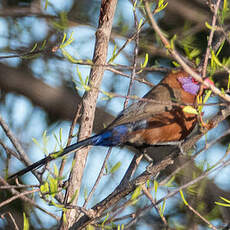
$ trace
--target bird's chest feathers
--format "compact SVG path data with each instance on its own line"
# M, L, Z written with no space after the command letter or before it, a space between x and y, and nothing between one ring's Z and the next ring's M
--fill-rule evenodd
M145 143L151 145L159 143L175 141L183 140L193 129L197 121L196 115L189 114L185 114L181 109L176 108L172 110L158 115L157 115L146 121L142 121L141 126L137 126L128 136L129 142L138 145Z

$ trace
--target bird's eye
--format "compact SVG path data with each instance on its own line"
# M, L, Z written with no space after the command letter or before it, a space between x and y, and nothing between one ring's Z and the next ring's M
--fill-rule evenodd
M198 80L197 82L193 77L192 79L192 83L197 84L198 84Z

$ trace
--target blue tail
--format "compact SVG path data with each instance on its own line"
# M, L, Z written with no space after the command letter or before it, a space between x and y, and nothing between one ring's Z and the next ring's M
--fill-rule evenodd
M25 174L30 171L37 169L51 161L53 161L52 160L65 155L74 151L82 147L84 147L92 144L92 140L97 136L94 136L90 138L84 140L68 146L61 151L57 152L51 153L46 157L36 162L29 166L14 174L7 178L10 180L14 178L16 178Z
M112 128L111 130L106 130L100 134L94 136L78 142L69 146L68 146L61 151L52 153L50 154L46 157L42 159L14 174L9 177L8 178L8 179L12 179L23 175L28 172L36 169L59 157L61 157L78 149L82 147L89 146L89 145L98 146L114 146L118 145L122 143L126 134L128 130L127 126L123 125Z

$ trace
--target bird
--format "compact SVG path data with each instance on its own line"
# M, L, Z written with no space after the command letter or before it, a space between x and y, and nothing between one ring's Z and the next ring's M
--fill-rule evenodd
M139 148L144 148L149 146L168 145L176 145L184 140L191 133L198 121L198 116L194 113L190 113L183 110L187 105L194 106L196 105L196 97L201 89L200 84L195 79L182 69L177 70L173 69L156 85L141 99L135 102L120 112L116 118L103 130L99 133L83 140L70 145L60 151L51 153L44 158L23 169L8 177L9 180L16 178L36 169L59 157L63 156L86 146L104 146L108 147L130 145Z

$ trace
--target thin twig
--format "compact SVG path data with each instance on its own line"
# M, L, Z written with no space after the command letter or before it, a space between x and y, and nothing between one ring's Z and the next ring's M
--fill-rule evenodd
M21 184L17 185L10 185L0 186L0 190L10 189L15 188L19 189L20 188L28 188L41 187L38 185L22 185L24 184L20 185Z
M189 204L186 200L186 206L196 215L207 224L208 224L208 227L214 230L217 230L217 228L213 225L205 218L197 211L190 205Z
M12 212L9 212L5 214L9 215L10 218L13 223L13 224L15 228L15 230L19 230L19 228L15 219L11 213Z
M97 186L103 175L104 170L106 165L106 163L111 153L112 149L111 147L110 147L107 153L102 166L98 176L88 196L83 205L83 208L86 208L87 205L92 196L95 191Z
M139 25L136 13L136 8L133 9L133 11L134 19L136 31L135 41L135 45L133 53L134 54L133 57L133 69L131 75L129 86L127 94L127 96L129 96L131 92L131 90L134 80L136 73L137 61L138 53L139 37L139 30L138 25ZM124 108L126 108L128 104L128 98L127 98L124 103ZM134 1L132 1L133 5L134 8L134 2Z
M20 160L22 160L26 166L28 166L32 163L31 162L28 157L21 145L11 130L8 126L6 122L5 122L0 113L0 124L6 135L9 139L15 148L19 155L18 155ZM36 177L39 181L40 181L39 177L37 173L38 172L33 171L32 172Z
M36 189L34 189L32 190L26 191L19 193L16 195L15 195L8 199L0 203L0 208L6 205L19 198L26 195L40 191L40 188Z
M13 133L10 129L7 124L3 119L0 113L0 124L5 133L17 151L20 157L20 158L27 166L31 164L30 160L29 159L26 154L21 145Z
M215 30L216 21L217 15L217 13L219 9L221 0L217 0L217 2L215 8L214 14L212 20L212 25L209 37L208 42L207 48L204 61L202 73L202 78L204 79L206 77L206 73L209 57L210 59L210 51L212 43Z
M146 187L146 185L142 185L142 188L143 192L146 196L151 202L158 213L161 219L165 226L169 226L168 225L166 218L162 215L161 214L159 209L157 205L156 206L156 201L155 201L150 193Z

